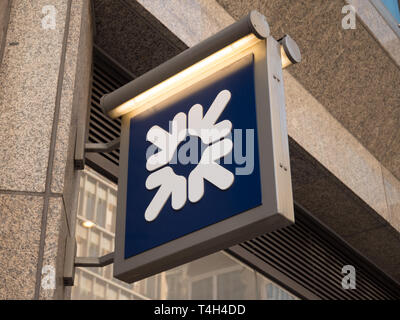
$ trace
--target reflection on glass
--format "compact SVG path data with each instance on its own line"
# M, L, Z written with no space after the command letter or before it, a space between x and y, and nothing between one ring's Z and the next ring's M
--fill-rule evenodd
M166 287L168 288L167 293L166 299L170 300L181 299L187 299L188 297L186 287L184 284L183 278L183 274L182 270L176 270L176 268L174 273L174 270L167 272L165 276L166 282Z
M279 286L268 279L258 274L257 277L257 282L259 289L259 298L263 300L297 300L297 298L284 289Z
M105 297L106 284L104 281L97 279L96 280L94 284L94 294L97 300L98 299L104 299Z
M115 191L111 190L108 191L110 191L108 200L107 209L106 225L106 229L114 233L115 231L116 207L117 209L117 195Z
M90 232L89 251L88 253L90 257L98 257L100 253L99 251L100 237L99 232L93 229L91 229Z
M94 219L95 210L96 190L96 180L90 177L87 177L87 180L85 184L85 193L86 195L84 199L86 203L86 205L81 206L85 209L85 215L88 219L93 221Z
M224 299L228 300L233 299L296 299L295 297L266 278L257 273L252 269L244 265L223 252L219 252L137 282L133 284L128 284L112 277L112 265L101 268L77 268L75 278L76 285L72 288L72 299L111 299L132 300L155 299ZM113 251L117 196L115 185L90 169L84 171L80 186L79 208L76 235L78 256L100 256ZM89 229L82 227L82 221L90 220L96 222L95 226Z
M88 299L90 298L93 291L92 284L93 282L91 278L85 275L82 275L82 276L78 285L79 285L80 291L80 297L83 299Z
M244 275L248 273L243 270L239 271L234 271L222 274L217 277L218 283L218 299L224 299L228 300L233 299L231 300L238 299L236 300L246 299L246 294L249 294L246 289L247 289L247 284L254 279L247 279L246 275ZM255 278L251 273L252 272L248 272L250 277Z
M191 284L191 299L198 300L211 300L214 298L213 293L213 281L212 277L209 277L204 279L193 281Z
M76 230L77 251L77 255L80 256L87 256L88 254L87 252L88 236L87 237L88 230L80 225L81 224L78 224Z

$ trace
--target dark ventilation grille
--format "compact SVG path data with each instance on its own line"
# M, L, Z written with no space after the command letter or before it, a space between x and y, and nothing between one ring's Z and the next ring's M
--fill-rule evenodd
M264 235L243 243L238 246L230 252L235 255L243 249L248 253L246 262L252 265L259 270L261 265L265 264L276 270L287 278L292 280L321 299L400 299L400 287L396 283L344 242L331 231L314 219L304 210L296 205L295 214L295 224L285 228ZM356 290L344 290L341 284L344 276L341 271L344 265L353 265L356 270ZM238 258L243 260L243 256Z
M121 123L120 119L113 120L104 114L100 106L100 98L104 95L117 89L132 80L132 77L124 72L113 62L108 58L97 48L95 48L94 56L92 90L88 137L88 141L94 143L103 143L112 141L120 136L121 127ZM118 166L119 160L119 149L109 153L103 153L100 155L106 159L105 163L109 163L112 165Z
M399 285L393 281L344 242L298 206L296 206L296 224L285 228L253 239L228 250L233 255L265 274L296 294L304 298L339 299L400 299ZM94 54L93 88L90 115L89 136L89 142L108 142L120 136L120 120L113 120L104 115L99 105L101 96L118 88L134 78L98 49L96 48ZM115 168L119 165L119 149L109 154L101 154L101 158L92 158L88 155L89 165L116 182ZM341 284L343 276L340 271L344 265L353 265L356 269L356 290L343 290Z

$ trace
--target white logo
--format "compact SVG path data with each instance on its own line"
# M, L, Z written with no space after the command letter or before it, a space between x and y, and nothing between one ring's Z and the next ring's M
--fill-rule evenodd
M148 191L160 187L145 211L145 219L150 222L156 219L170 196L172 208L177 211L184 206L188 197L190 202L195 203L202 199L204 195L204 180L208 181L223 191L227 189L234 183L234 174L218 164L219 160L227 155L232 151L233 146L232 139L226 138L232 131L232 121L226 120L216 123L230 100L232 94L227 90L223 90L217 96L207 112L203 117L203 107L199 104L192 106L187 116L181 112L175 115L169 133L158 126L153 126L147 133L147 140L156 146L159 151L147 159L146 169L153 172L147 178L145 185ZM188 180L183 176L177 175L170 166L163 167L171 161L180 143L184 141L188 134L199 137L204 144L208 145L204 151L199 162L189 175Z

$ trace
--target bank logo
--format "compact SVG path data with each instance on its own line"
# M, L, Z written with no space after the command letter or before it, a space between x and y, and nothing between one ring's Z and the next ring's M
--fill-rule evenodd
M145 220L150 222L156 219L171 196L171 205L174 210L178 210L184 207L188 198L190 202L195 203L201 200L204 195L204 180L208 181L220 189L225 190L231 187L234 181L234 174L219 164L219 160L229 154L233 148L232 140L228 137L232 131L232 121L224 120L217 123L218 119L227 106L231 98L231 92L223 89L216 97L205 115L201 104L193 105L186 116L182 111L175 115L171 123L169 132L156 125L150 128L145 138L157 148L157 152L147 158L146 168L150 173L145 182L146 189L151 190L159 188L157 192L145 211ZM180 144L185 140L188 135L199 137L202 142L207 146L201 155L200 160L187 178L176 174L169 164L173 158Z

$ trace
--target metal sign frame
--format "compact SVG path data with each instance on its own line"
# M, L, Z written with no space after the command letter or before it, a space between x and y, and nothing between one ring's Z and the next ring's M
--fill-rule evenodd
M262 204L256 207L209 226L126 259L124 255L126 226L127 172L128 167L130 118L135 114L131 112L122 116L121 152L120 158L114 268L114 277L129 283L134 282L193 260L250 239L261 234L284 227L294 222L294 216L286 119L280 43L269 35L269 28L264 16L253 11L248 16L195 47L189 49L169 61L103 98L102 105L105 111L109 111L140 93L248 34L254 33L260 40L253 46L247 49L246 55L252 55L254 60L255 93L258 133L260 173L262 196Z

